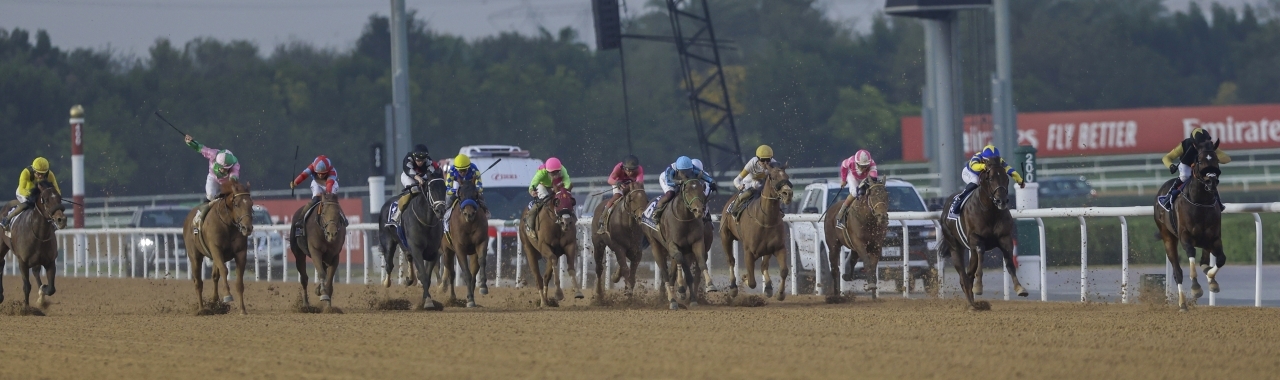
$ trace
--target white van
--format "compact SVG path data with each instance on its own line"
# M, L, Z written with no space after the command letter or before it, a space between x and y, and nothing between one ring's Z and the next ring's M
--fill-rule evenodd
M933 279L927 275L937 261L937 233L936 222L929 220L907 220L909 238L908 264L913 279L924 279L926 288ZM847 197L849 189L841 192L838 182L820 180L807 186L797 208L801 214L822 214L830 205ZM816 245L824 257L826 250L824 242L823 227L821 223L795 223L794 226L801 264L806 271L814 268L814 250ZM912 183L896 179L889 179L884 182L889 195L889 212L926 211L925 202ZM900 278L889 278L882 272L887 268L901 268L903 256L902 247L902 221L890 220L878 266L881 272L880 280L900 280ZM855 271L855 278L864 279L869 274ZM842 248L842 258L847 256L850 251ZM864 266L860 260L854 268L860 269Z

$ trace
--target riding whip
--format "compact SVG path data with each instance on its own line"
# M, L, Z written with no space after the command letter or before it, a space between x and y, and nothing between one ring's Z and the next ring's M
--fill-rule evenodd
M296 145L295 148L295 153L293 163L295 168L296 167L296 163L300 146L301 145ZM291 198L295 197L295 186L291 186Z
M180 134L186 136L187 134L178 129L170 122L162 116L159 112L160 111L155 111L154 114L156 116L163 121Z
M490 165L485 170L480 173L482 175L492 168L497 164L503 160L500 157L499 159L495 161Z

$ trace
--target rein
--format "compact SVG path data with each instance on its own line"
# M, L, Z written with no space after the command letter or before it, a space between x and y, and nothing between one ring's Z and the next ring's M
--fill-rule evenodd
M760 196L762 200L766 199L770 200L781 201L782 197L780 194L781 188L790 184L790 180L774 182L771 172L766 172L765 182L767 187L771 184L776 196L766 196L762 191ZM771 224L763 224L755 215L750 213L748 209L743 212L749 214L752 220L758 225L763 228L771 228L776 226L781 223L781 218L778 218L778 221ZM761 210L765 213L763 205L761 202Z
M685 179L680 185L681 198L685 205L686 210L693 214L692 206L697 199L697 193L690 196L686 190L690 188L689 184L694 183L694 181L701 181L701 179ZM700 215L695 215L689 219L682 219L676 214L672 214L678 222L689 222L700 218Z
M322 201L319 205L316 213L316 224L320 226L322 230L323 229L327 229L327 227L336 223L346 218L339 218L336 220L331 220L325 221L323 214L326 205L331 205L336 207L340 207L336 201ZM339 216L343 216L340 213Z

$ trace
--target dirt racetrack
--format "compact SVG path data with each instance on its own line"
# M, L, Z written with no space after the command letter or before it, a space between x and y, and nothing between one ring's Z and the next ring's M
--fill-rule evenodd
M1183 314L1168 306L994 301L990 312L966 312L959 300L881 300L829 305L818 297L800 296L758 307L700 306L691 310L667 311L658 303L608 307L590 306L588 300L566 300L559 309L533 309L533 290L496 289L488 296L479 296L480 309L447 308L440 312L374 311L368 304L388 297L414 298L406 287L337 286L334 302L345 314L304 314L295 312L297 283L246 283L250 315L193 316L193 288L189 281L58 278L59 289L44 317L0 315L0 378L452 378L1206 378L1273 378L1280 370L1280 310L1204 306ZM4 312L21 300L20 280L6 275Z

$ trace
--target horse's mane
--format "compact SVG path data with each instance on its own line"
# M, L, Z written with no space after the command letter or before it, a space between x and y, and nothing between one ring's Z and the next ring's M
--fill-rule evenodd
M238 193L246 193L250 190L247 183L240 183L237 179L229 179L223 182L220 186L219 198L224 197Z

